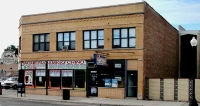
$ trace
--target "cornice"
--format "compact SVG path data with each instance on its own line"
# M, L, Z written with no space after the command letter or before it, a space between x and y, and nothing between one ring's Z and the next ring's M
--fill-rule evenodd
M21 27L23 28L28 27L43 26L56 24L56 25L60 24L75 23L77 23L86 22L91 21L89 22L94 21L109 20L122 19L137 17L141 17L142 16L141 13L137 13L139 14L130 14L118 16L113 16L97 17L84 18L72 19L58 20L50 21L46 21L33 23L21 24L20 28Z

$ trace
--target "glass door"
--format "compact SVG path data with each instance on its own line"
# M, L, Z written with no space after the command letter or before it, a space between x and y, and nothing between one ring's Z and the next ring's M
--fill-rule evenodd
M89 78L89 96L97 96L98 92L98 79L97 81L98 77L97 79L98 76L97 71L90 71Z
M138 77L137 73L138 75L137 71L127 71L127 97L137 97L137 83L138 81L137 80L137 75Z

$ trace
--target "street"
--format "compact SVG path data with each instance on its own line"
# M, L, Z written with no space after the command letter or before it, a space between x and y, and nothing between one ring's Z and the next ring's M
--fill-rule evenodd
M50 102L36 101L26 100L11 98L4 98L0 97L0 106L87 106L85 105L90 106L100 106L98 105L92 105L86 104L80 103L82 104L72 103L68 103L64 102L66 103L60 102Z
M90 106L100 106L98 105L93 105L82 103L75 103L61 102L57 102L51 101L53 102L46 101L34 100L20 99L20 93L19 96L18 94L19 98L1 97L1 94L0 97L0 106L87 106L85 105ZM13 94L18 95L14 93L16 93L16 90L12 89L3 89L3 95L10 95L12 94L13 96Z

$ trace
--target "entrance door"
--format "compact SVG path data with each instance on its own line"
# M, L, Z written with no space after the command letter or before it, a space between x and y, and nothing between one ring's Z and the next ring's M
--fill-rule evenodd
M137 71L127 71L127 97L137 97L137 77L138 75Z
M98 82L97 78L98 76L97 71L90 71L89 78L89 96L97 96L98 92Z

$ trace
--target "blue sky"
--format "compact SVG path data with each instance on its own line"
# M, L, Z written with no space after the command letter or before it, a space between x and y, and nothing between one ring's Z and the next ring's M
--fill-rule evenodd
M143 0L0 0L0 15L1 13L0 22L0 28L1 32L0 41L0 55L1 55L6 47L12 44L17 46L18 45L18 41L19 31L18 33L19 20L22 15L36 14L41 13L69 10L76 9L95 7L113 5L131 3L138 2L142 2ZM176 28L178 28L178 24L179 25L183 26L186 30L200 30L200 0L145 0L149 5L150 5L171 24Z

